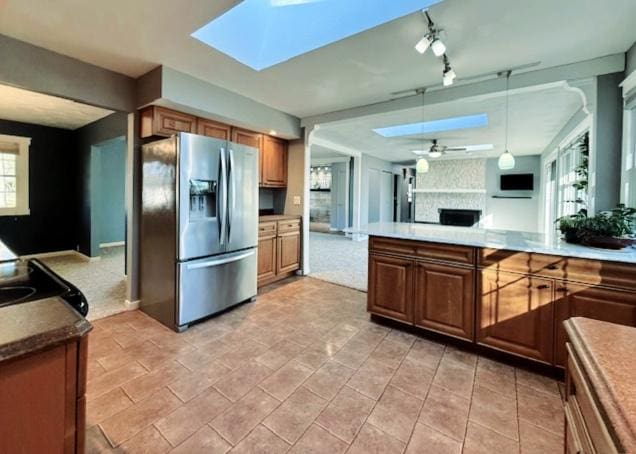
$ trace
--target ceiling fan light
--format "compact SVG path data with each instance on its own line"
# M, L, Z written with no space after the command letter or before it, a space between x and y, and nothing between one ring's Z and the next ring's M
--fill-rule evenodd
M500 170L509 170L514 169L515 165L515 159L513 155L507 150L499 157L498 164L498 166Z
M421 54L423 54L427 51L431 44L430 36L426 35L415 45L415 49Z
M441 157L443 153L439 151L430 151L429 154L430 157L433 158L437 158Z
M438 38L435 38L430 45L432 50L435 55L435 56L440 57L444 55L447 49L445 44Z
M423 158L418 159L416 166L416 172L419 174L427 173L429 171L430 167L428 162L425 158L421 157Z

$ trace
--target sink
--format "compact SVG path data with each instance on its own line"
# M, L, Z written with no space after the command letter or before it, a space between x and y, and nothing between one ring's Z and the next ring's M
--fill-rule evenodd
M36 289L32 287L28 286L11 286L7 287L0 287L0 306L15 304L23 301L31 297L36 293Z

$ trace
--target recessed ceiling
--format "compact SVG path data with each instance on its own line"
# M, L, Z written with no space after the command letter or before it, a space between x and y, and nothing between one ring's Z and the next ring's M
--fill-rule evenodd
M191 37L192 33L236 4L238 0L191 0L186 3L170 0L112 0L105 2L62 0L47 2L36 0L0 0L0 29L3 34L131 76L137 77L162 64L241 94L288 113L303 117L388 100L392 92L441 83L441 63L430 51L421 56L413 47L426 31L422 14L415 13L258 72ZM444 28L449 57L460 81L464 78L540 61L533 70L624 52L636 41L636 0L544 0L522 1L498 0L446 0L430 8L430 13L437 26Z
M493 148L489 151L476 151L469 154L462 152L452 152L439 159L459 159L479 157L495 157L503 152L505 137L505 93L497 93L491 95L469 98L451 102L368 117L340 123L324 124L314 133L316 138L350 148L390 162L406 162L416 159L411 150L429 149L433 139L437 139L442 146L457 147L492 144ZM513 155L540 155L582 105L579 93L566 89L561 82L544 86L510 91L509 148ZM410 123L464 115L476 112L486 112L490 121L487 127L460 129L402 137L382 137L373 130L389 125Z
M113 111L84 104L61 98L3 85L0 85L0 119L73 130L103 118L113 113Z

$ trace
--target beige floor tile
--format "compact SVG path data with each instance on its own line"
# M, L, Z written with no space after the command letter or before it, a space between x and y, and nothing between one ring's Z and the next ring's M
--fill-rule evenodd
M232 450L232 453L241 454L281 454L287 452L290 447L290 445L267 428L260 424Z
M435 373L427 366L408 357L402 361L400 366L392 378L390 384L408 393L421 399L425 399L427 395Z
M394 369L379 362L373 359L369 359L363 364L347 383L347 385L359 392L375 400L379 399L394 373Z
M295 361L291 361L263 381L259 386L264 390L279 400L284 400L290 396L313 372L313 370Z
M130 381L136 378L147 374L147 370L138 363L134 362L133 363L129 363L119 368L105 373L87 383L87 391L86 393L87 399L92 399L113 390Z
M471 401L467 399L449 392L437 386L432 386L425 401L419 417L419 422L432 428L460 442L464 439Z
M397 439L403 442L408 442L413 428L417 420L423 401L392 386L388 386L367 420L371 424Z
M427 426L418 423L415 427L410 441L406 450L406 454L420 454L424 453L447 454L458 454L462 452L462 443L447 436Z
M317 371L304 382L303 386L307 388L316 394L328 400L332 400L355 372L354 370L334 361L328 361Z
M524 420L553 433L561 435L564 417L563 403L559 395L550 394L542 392L538 392L534 389L520 385L517 387L518 393L517 395L519 408L519 419Z
M231 402L215 390L210 390L187 403L163 418L155 422L155 425L172 446L177 446L194 433L201 427L209 422L231 405Z
M210 345L203 346L187 354L177 356L179 362L192 371L195 371L206 367L211 363L218 362L217 358L221 355L231 351L232 347L216 340Z
M157 365L156 357L162 356L163 361L167 360L168 355L163 354L157 345L149 341L145 341L132 347L116 352L98 359L99 364L107 370L112 370L135 361L142 360L147 365Z
M351 443L371 412L375 403L375 401L346 386L345 386L315 421L321 426L348 443Z
M171 361L162 367L130 381L122 385L122 388L131 399L136 402L142 400L171 383L180 379L190 373L186 368L176 361Z
M103 421L113 415L133 405L134 403L123 391L120 387L95 398L87 399L86 410L86 424L88 428Z
M120 354L124 350L111 336L105 336L101 338L96 338L94 342L89 341L88 356L89 359L98 359L114 354Z
M480 358L476 369L475 384L506 396L516 398L516 385L515 372L514 368L485 358Z
M87 380L91 380L101 375L106 372L106 369L101 365L97 359L92 358L87 361Z
M223 377L229 374L231 370L219 362L217 362L202 370L188 373L168 385L172 392L183 401L186 402L197 396L212 386Z
M369 357L396 370L408 352L410 347L403 343L391 341L385 338L372 353Z
M332 454L341 454L345 452L348 446L345 442L339 439L321 427L313 424L305 433L298 443L295 444L289 452L291 454L323 454L327 453Z
M271 374L272 370L261 364L253 360L240 368L226 375L214 384L214 387L225 396L232 401L237 401L244 396L251 390Z
M85 448L87 454L91 454L112 453L112 447L99 426L95 425L96 426L91 427L86 430L86 437L85 441L86 445L86 450Z
M293 444L297 441L318 416L328 403L328 401L316 395L305 388L301 387L296 391L262 422L262 423L279 436L288 442Z
M280 402L259 389L255 388L243 398L234 404L222 414L216 417L210 424L220 435L234 445L238 444L245 436L274 410L279 406Z
M519 422L520 430L521 454L560 454L564 452L564 437L554 434L522 420Z
M410 348L414 343L416 341L417 337L411 334L398 330L394 329L385 336L384 340L396 342L401 343Z
M276 344L256 358L256 360L273 370L277 370L284 365L290 360L301 352L305 348L300 345L289 341L284 340Z
M406 444L368 423L366 423L362 428L350 448L347 454L400 454L404 451Z
M465 366L472 368L476 367L478 359L477 355L473 353L465 351L455 347L447 346L442 359L448 361L453 361Z
M143 430L126 442L122 444L116 452L124 453L147 454L161 454L170 451L172 447L152 425Z
M172 454L224 454L230 450L232 446L210 427L206 425L200 429L193 435L170 452Z
M298 362L314 370L317 370L331 358L328 354L322 351L315 350L311 348L307 348L302 352L294 358Z
M170 413L181 405L181 401L166 388L138 403L107 419L100 425L108 439L116 446L129 439L156 421Z
M354 339L349 342L333 356L334 360L346 366L356 369L360 367L367 359L376 346L374 345L367 344Z
M538 391L558 396L560 396L560 394L557 381L553 379L522 369L517 369L516 371L517 383L526 387L528 387Z
M444 345L424 339L417 339L414 343L406 357L428 368L434 372L436 371L444 352Z
M466 438L464 444L463 454L491 454L495 453L506 454L512 454L519 453L519 443L516 441L475 423L469 422L468 425Z
M515 397L511 398L482 387L476 386L473 394L469 420L515 440L519 440L519 433L517 417L517 403Z
M455 361L448 361L441 361L433 380L433 384L466 398L470 398L472 393L475 372L474 368L466 366Z

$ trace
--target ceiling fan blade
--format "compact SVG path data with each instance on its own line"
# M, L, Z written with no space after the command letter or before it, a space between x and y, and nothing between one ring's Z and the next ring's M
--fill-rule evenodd
M469 150L465 147L447 147L445 151L467 151Z

